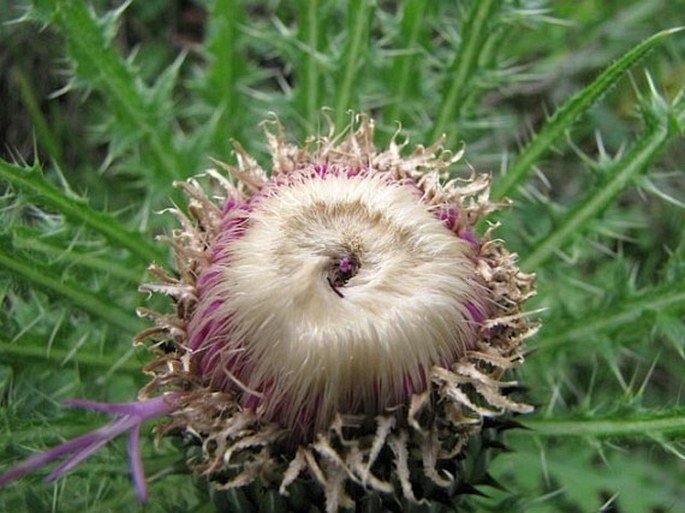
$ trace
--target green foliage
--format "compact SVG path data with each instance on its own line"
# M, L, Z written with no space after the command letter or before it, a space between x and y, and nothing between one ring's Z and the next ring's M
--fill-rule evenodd
M661 467L658 460L644 446L630 445L604 450L585 442L570 444L544 444L518 439L517 451L495 461L493 465L504 480L515 479L522 492L517 499L501 498L504 494L495 492L501 499L501 511L534 513L547 512L611 511L610 506L624 513L642 513L668 508L675 511L684 498L680 476ZM608 509L601 509L603 505Z
M497 235L519 254L522 268L538 274L539 293L533 305L544 323L518 376L537 412L519 420L531 429L508 433L506 443L513 451L493 459L487 471L505 488L485 487L486 496L472 498L470 508L485 511L671 511L685 500L679 477L684 474L685 264L684 210L685 36L669 23L682 18L678 3L655 0L625 2L506 0L435 2L207 0L195 2L133 1L111 11L112 2L67 0L0 1L0 70L2 159L0 165L0 448L2 469L37 450L100 425L103 417L59 407L62 399L131 400L145 380L140 370L148 357L143 349L131 349L131 336L145 325L134 312L148 300L135 292L149 262L168 263L168 251L154 239L175 227L173 216L154 214L182 200L172 182L199 173L215 159L232 161L230 138L267 164L259 123L273 111L296 139L325 129L322 106L339 127L348 123L351 110L366 110L376 119L380 146L401 126L413 143L431 143L444 132L455 152L464 142L467 161L459 172L468 174L470 166L497 175L493 195L513 198L515 206L500 213ZM129 481L123 446L114 445L50 487L32 475L0 491L0 511L119 511L138 507ZM156 450L148 439L145 462L151 481L151 501L144 511L214 511L205 487L186 474L180 450L166 441Z

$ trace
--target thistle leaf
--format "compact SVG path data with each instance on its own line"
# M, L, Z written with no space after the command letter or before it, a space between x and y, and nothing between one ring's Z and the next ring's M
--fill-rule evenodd
M589 190L588 194L566 213L562 222L546 235L532 244L532 248L522 260L522 268L531 269L541 266L556 252L563 249L571 239L580 235L587 229L588 223L605 210L625 188L632 184L634 179L647 170L649 165L668 143L681 134L682 127L685 123L685 95L680 94L677 98L671 108L660 117L660 123L650 123L634 145L620 159L616 160L606 169L603 183Z
M536 164L545 155L550 152L558 140L566 130L570 129L574 122L603 96L632 66L666 38L683 30L683 28L674 28L657 33L636 46L621 57L598 76L594 81L582 90L573 95L561 105L539 131L525 146L516 157L506 173L502 175L493 188L493 197L502 197L509 194L531 174Z
M73 221L81 222L104 236L113 243L128 250L146 263L165 260L162 254L155 246L138 234L125 229L119 222L110 215L92 210L85 199L69 195L50 184L44 177L38 165L30 167L21 167L7 162L0 159L0 177L6 180L27 193L38 202L50 208L54 209Z

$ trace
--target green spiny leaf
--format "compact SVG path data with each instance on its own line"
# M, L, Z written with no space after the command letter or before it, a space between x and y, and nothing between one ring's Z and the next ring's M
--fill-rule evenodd
M600 310L594 308L584 314L576 314L575 319L564 324L557 323L553 328L547 329L535 343L535 347L540 351L554 350L568 344L575 349L581 344L593 344L593 336L604 331L615 329L640 320L641 316L647 312L658 312L675 307L676 310L682 310L685 303L685 279L675 283L665 283L643 291L633 297L614 303L612 308L604 308Z
M682 28L676 28L659 32L636 46L612 64L584 89L573 95L561 105L533 138L526 145L520 152L508 170L493 186L493 196L499 198L511 193L532 171L536 163L545 155L551 151L554 145L565 131L571 128L572 124L607 92L629 69L652 49L670 35L680 32Z
M240 41L239 27L244 15L244 7L240 0L219 0L211 4L204 50L209 64L199 82L202 86L202 94L212 110L218 114L212 134L212 148L225 148L230 138L240 139L242 120L246 117L243 108L239 107L241 98L238 89L238 81L245 73L246 63L239 57Z
M173 147L169 120L159 119L158 113L146 98L129 65L119 56L110 39L112 35L111 27L122 11L116 11L116 16L107 16L102 20L98 20L91 9L85 3L65 0L42 1L40 11L50 8L52 12L51 22L59 27L66 40L77 78L75 85L82 81L81 87L93 88L103 91L113 107L113 113L132 130L136 130L142 138L147 152L151 155L154 166L151 170L157 182L163 184L170 184L175 179L185 176L187 171L178 167L184 160ZM109 26L109 30L102 29Z
M87 290L77 283L71 280L66 280L49 269L17 252L15 248L11 248L6 240L0 240L0 264L7 270L12 272L16 276L38 288L68 300L83 310L96 316L127 333L134 333L141 330L144 326L142 322L137 317L99 295Z
M0 353L3 357L3 361L25 364L27 362L41 363L51 367L57 364L62 365L68 361L86 367L110 371L122 355L108 356L83 350L74 352L70 350L53 348L48 351L43 340L38 340L24 336L20 341L14 342L7 341L0 337ZM140 376L140 363L132 357L132 353L116 367L116 372Z
M68 195L46 181L37 165L30 168L25 168L0 160L0 176L34 197L36 201L54 209L73 221L81 222L103 235L114 244L126 249L146 263L154 261L165 261L163 254L153 245L139 234L127 230L115 219L110 215L93 210L87 204L85 200Z
M652 161L670 141L680 134L679 128L685 121L685 95L680 95L666 115L662 116L660 124L652 123L635 144L623 157L613 162L607 170L604 182L595 187L566 214L562 222L541 239L534 243L531 249L521 262L522 268L529 269L537 268L565 246L571 239L580 235L586 230L588 223L609 206L618 195L641 173L645 172Z

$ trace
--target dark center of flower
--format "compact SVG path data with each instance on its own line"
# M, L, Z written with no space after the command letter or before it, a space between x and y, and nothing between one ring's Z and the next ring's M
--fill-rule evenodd
M339 289L339 288L344 287L351 278L357 274L360 266L359 262L356 256L346 254L336 259L334 259L327 275L327 280L333 291L340 297L345 297Z

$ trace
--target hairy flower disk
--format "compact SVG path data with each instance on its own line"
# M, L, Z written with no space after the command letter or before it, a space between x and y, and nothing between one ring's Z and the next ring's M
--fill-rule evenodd
M264 419L276 420L302 434L327 428L336 413L377 413L406 402L412 393L426 390L427 373L434 364L448 365L475 343L476 325L470 312L483 316L485 292L476 275L472 244L459 238L425 208L418 187L369 173L349 176L347 170L313 174L307 167L286 184L273 188L257 200L241 227L240 234L212 245L213 261L199 277L199 305L189 325L191 349L202 354L203 372L211 376L212 387L230 390L234 376L244 384L243 405L257 405Z

